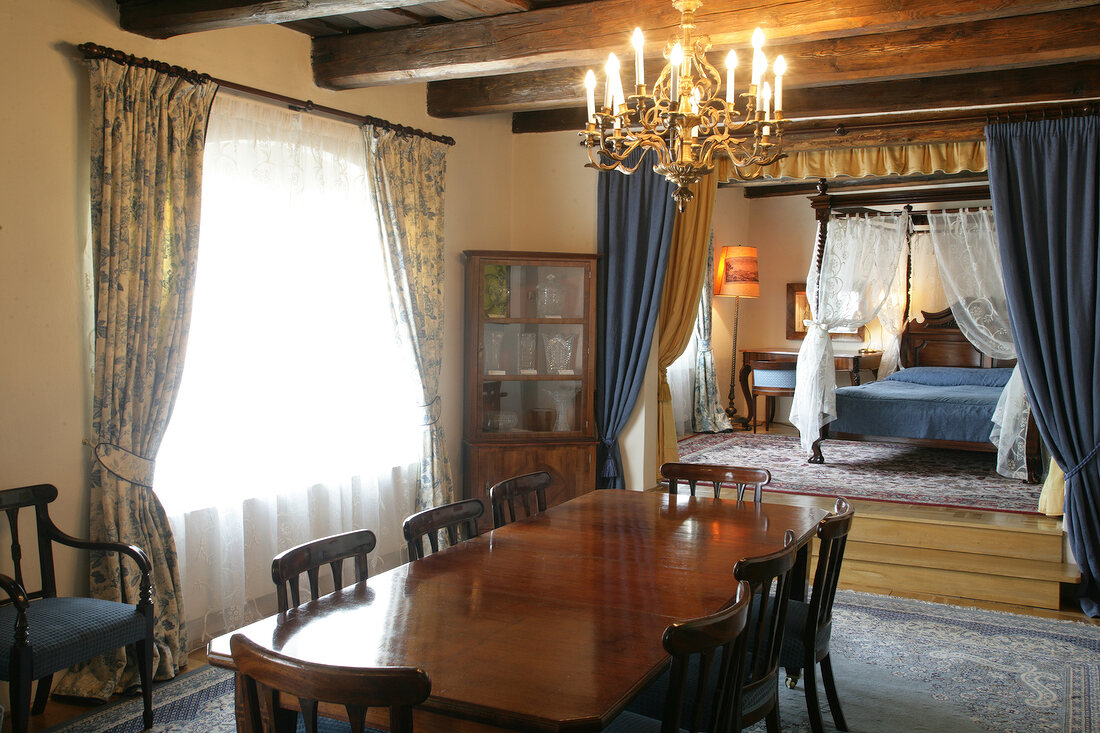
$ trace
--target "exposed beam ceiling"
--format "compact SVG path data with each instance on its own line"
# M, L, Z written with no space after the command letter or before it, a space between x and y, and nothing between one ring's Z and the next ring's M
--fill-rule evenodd
M627 34L640 21L653 41L671 36L680 18L668 0L603 0L597 3L546 8L485 18L314 40L313 63L315 78L319 86L341 88L547 70L602 63L610 51L628 51ZM948 41L965 42L968 34L939 30L920 35L919 30L982 21L999 15L1001 26L1028 46L1035 44L1030 22L1022 23L1015 19L1017 15L1090 5L1082 0L1004 0L995 4L981 0L927 0L903 4L892 0L791 0L760 6L756 3L717 2L703 5L696 17L699 33L708 34L716 49L747 48L755 25L765 27L772 47L792 48L791 82L802 73L801 59L818 59L813 77L836 83L857 74L864 63L874 63L861 54L874 53L882 46L904 50L910 46L944 48ZM883 38L869 44L844 44L842 40L898 32L907 34L899 38ZM925 59L925 69L952 66L950 52L938 59Z
M428 113L441 118L513 111L515 130L579 129L583 121L583 74L586 67L601 66L609 51L628 54L627 34L637 24L647 32L650 75L657 74L663 42L672 36L680 17L668 0L222 0L119 0L121 28L153 37L274 22L312 36L312 71L319 86L339 88L428 81ZM785 85L787 112L797 119L995 104L1004 105L1100 98L1100 0L705 0L697 15L698 32L710 35L716 61L731 47L748 51L750 31L758 25L767 31L769 57L783 52L790 68ZM896 125L888 137L971 134L974 128L931 131L935 120L923 119L906 133ZM795 122L788 126L792 146L808 136L829 140L821 130L806 132ZM871 130L854 130L847 143L875 138ZM280 63L307 63L291 58Z

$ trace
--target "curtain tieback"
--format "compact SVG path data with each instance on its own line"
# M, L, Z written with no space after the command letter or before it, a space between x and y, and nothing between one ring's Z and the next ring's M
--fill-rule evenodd
M1100 443L1098 443L1081 461L1070 470L1065 472L1065 480L1067 483L1100 453Z
M84 444L91 446L96 459L104 468L117 477L130 483L148 488L152 488L155 469L155 460L143 457L117 445L103 442L95 443L85 440Z
M601 472L601 478L617 478L618 474L616 466L612 454L612 449L616 442L616 440L606 439L601 439L601 443L606 453Z
M423 410L422 425L426 427L434 425L438 422L441 413L440 398L438 395L428 402L418 406Z
M699 339L697 342L697 347L698 351L705 352L711 350L711 346L710 339Z

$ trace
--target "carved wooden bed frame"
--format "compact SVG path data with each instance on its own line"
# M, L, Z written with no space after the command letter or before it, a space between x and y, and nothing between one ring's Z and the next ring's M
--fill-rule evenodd
M940 366L990 368L1015 366L1016 360L993 359L981 353L963 335L949 310L934 313L922 312L923 320L911 319L901 335L901 364L906 367L919 366ZM858 208L868 206L906 204L906 210L911 212L911 203L962 200L980 196L989 197L988 185L968 188L947 188L918 191L874 192L832 195L828 194L826 179L819 179L818 194L810 198L818 224L815 258L816 267L820 270L827 236L829 216L837 208ZM819 444L828 437L859 441L901 443L922 446L996 453L997 448L993 443L943 440L931 438L898 438L849 433L830 433L827 423L812 447L811 463L825 463ZM1025 456L1028 482L1038 482L1042 476L1041 441L1033 418L1029 417L1025 440ZM905 312L909 314L909 298L907 293ZM911 277L911 261L906 275Z

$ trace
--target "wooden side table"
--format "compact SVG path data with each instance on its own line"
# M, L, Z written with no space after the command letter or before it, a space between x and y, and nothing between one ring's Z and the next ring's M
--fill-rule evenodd
M775 361L788 362L797 361L798 349L789 347L767 347L740 349L743 365L739 373L739 380L746 402L750 426L755 424L756 417L754 400L752 399L749 384L749 377L752 371L750 361ZM836 370L848 372L853 386L857 386L861 383L860 372L863 368L874 372L876 378L882 355L880 349L842 354L834 354Z

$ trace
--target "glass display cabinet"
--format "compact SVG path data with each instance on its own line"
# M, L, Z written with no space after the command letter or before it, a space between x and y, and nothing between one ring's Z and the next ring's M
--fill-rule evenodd
M596 255L499 251L466 251L464 470L465 497L487 499L488 486L512 476L546 469L553 477L547 503L559 503L595 488L594 360Z

